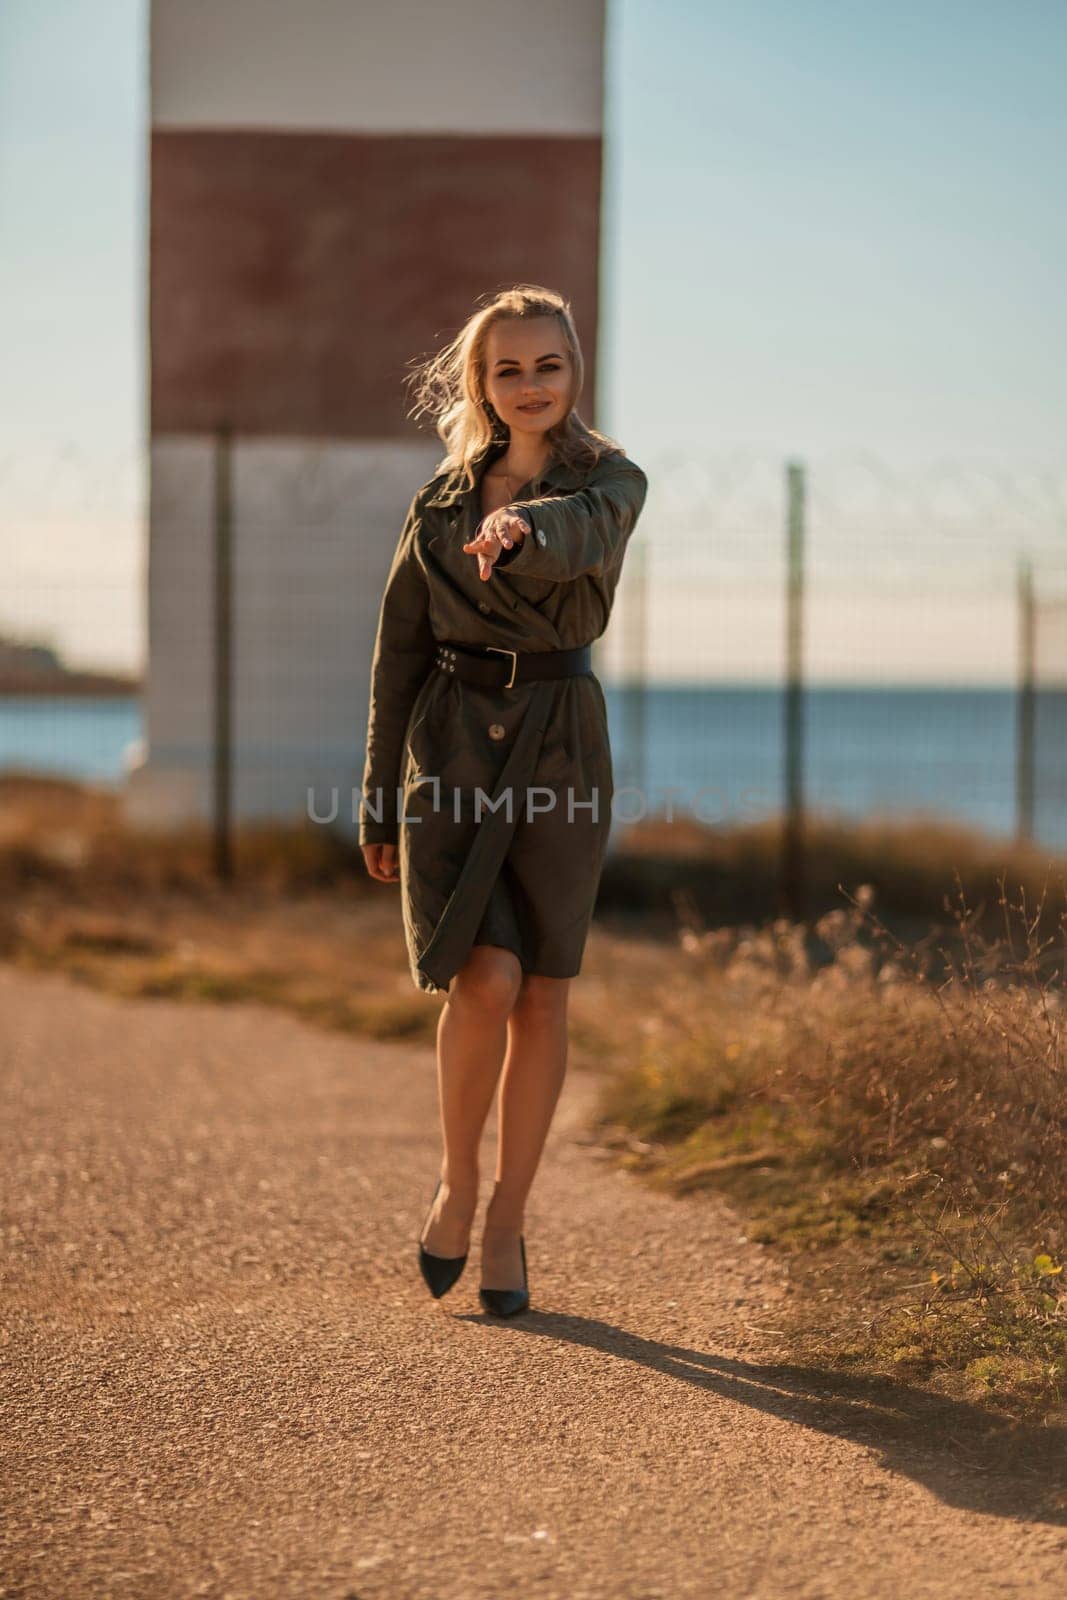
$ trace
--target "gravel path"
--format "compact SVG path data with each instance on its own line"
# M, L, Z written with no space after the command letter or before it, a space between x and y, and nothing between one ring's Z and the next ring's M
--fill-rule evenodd
M4 1523L0 1549L0 1593L6 1597L279 1600L498 1600L520 1585L552 1600L799 1596L812 1600L1063 1595L1067 1537L1044 1471L1022 1464L1010 1473L981 1441L973 1413L899 1386L788 1367L748 1325L773 1326L782 1278L765 1251L744 1243L737 1217L717 1198L660 1198L598 1159L581 1135L594 1081L571 1071L527 1214L532 1313L507 1324L485 1317L476 1299L478 1223L466 1275L442 1303L431 1301L416 1270L415 1243L438 1169L434 1065L427 1050L352 1041L263 1008L116 1000L52 975L30 976L0 967L0 1064L4 1080ZM494 1122L484 1145L483 1186L489 1192Z

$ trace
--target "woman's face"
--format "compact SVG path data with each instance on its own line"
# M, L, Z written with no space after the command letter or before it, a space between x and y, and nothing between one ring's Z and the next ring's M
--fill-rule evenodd
M563 418L568 408L573 378L573 366L556 317L546 316L526 319L499 319L489 327L486 344L486 395L505 424L514 432L542 434Z

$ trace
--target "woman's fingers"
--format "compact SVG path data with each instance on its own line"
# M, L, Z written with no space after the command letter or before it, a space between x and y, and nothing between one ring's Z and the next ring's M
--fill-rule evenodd
M476 530L475 537L462 546L463 551L477 556L479 564L479 577L484 580L490 577L492 568L500 553L501 547L510 549L518 536L520 540L526 533L526 521L515 513L502 509L482 519Z
M511 540L505 540L499 533L488 533L479 535L473 540L463 546L463 551L476 555L479 565L479 577L488 580L503 543L510 547Z
M495 520L493 525L497 527L512 540L523 537L527 531L527 523L525 518L519 514L506 508L502 509L493 515Z
M514 512L502 508L482 518L475 530L475 541L479 538L494 535L502 539L505 543L510 544L516 537L520 538L525 534L527 526L524 518Z
M378 881L393 882L397 877L397 846L388 843L382 844L373 843L362 846L365 863L369 874Z
M476 534L473 539L462 546L463 550L470 553L496 553L501 545L510 547L513 540L497 530L490 530Z

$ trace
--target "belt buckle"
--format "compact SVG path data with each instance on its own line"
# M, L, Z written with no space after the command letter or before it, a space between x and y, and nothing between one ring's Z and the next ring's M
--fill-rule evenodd
M517 651L501 647L486 646L487 650L512 656L511 676L508 681L502 686L508 688L513 686L515 681L515 675L517 668Z

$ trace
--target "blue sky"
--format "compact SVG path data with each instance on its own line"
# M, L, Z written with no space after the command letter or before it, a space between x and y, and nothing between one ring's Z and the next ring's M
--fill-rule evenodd
M804 451L863 445L900 461L948 451L1038 458L1060 453L1064 436L1067 227L1063 174L1067 158L1067 7L1059 0L894 0L894 4L700 0L696 3L622 4L613 16L615 114L620 137L612 158L617 241L613 321L626 329L615 363L610 406L619 426L655 442L678 435Z
M668 448L709 457L744 450L768 460L865 452L899 473L949 456L1009 474L1064 471L1067 224L1062 177L1067 155L1067 6L1060 0L897 0L897 4L705 0L609 0L607 143L603 265L601 422L647 464ZM0 13L0 281L5 359L0 370L0 559L16 581L0 599L0 631L36 627L81 660L134 664L143 648L143 478L139 465L146 423L144 233L147 20L143 0L10 0ZM1041 512L1037 540L1067 548L1067 529ZM992 551L997 528L976 531L975 552ZM743 582L744 549L729 570Z

